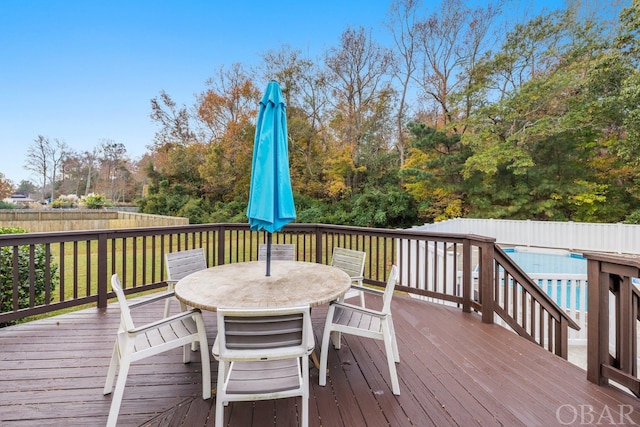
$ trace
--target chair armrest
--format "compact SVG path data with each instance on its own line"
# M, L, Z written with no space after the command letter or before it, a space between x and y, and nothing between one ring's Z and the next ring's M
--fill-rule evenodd
M344 309L358 312L376 317L381 318L388 316L389 315L382 312L359 306L347 303L334 301L330 304Z
M154 329L156 329L160 326L170 324L183 319L191 317L195 314L202 312L198 309L194 308L187 311L178 313L172 316L147 324L134 328L128 331L129 335L137 335L148 331Z
M382 297L384 294L384 292L380 290L367 287L363 286L353 285L352 284L351 289L356 289L364 292Z
M315 339L313 331L313 327L311 322L309 322L309 330L307 334L307 350L310 355L313 351L315 347Z
M219 360L220 352L219 335L217 334L213 345L212 348L212 353L213 357L217 360Z
M137 301L130 304L129 303L129 308L131 309L136 308L140 306L159 301L163 300L167 298L175 296L173 291L169 291L167 292L159 293L143 300Z

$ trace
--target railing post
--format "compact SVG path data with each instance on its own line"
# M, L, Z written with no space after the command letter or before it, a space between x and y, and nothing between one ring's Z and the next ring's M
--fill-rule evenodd
M218 241L218 256L217 254L218 260L218 265L222 265L225 264L225 236L226 232L224 226L220 226L219 228Z
M634 256L603 254L586 254L588 261L588 276L589 284L587 376L588 380L600 385L605 385L611 380L629 388L631 392L640 398L640 380L637 376L636 363L637 359L637 340L638 300L639 294L632 282L632 278L640 277L640 260ZM609 326L615 326L615 353L610 356L609 345ZM610 319L609 300L612 293L615 299L615 319Z
M97 261L98 265L97 280L97 291L98 295L97 308L102 311L106 310L108 302L107 292L107 285L109 280L107 268L107 250L108 252L107 243L107 235L101 232L98 236L98 248Z
M479 297L482 308L482 323L494 323L494 263L494 243L487 243L480 246L480 272L479 276L480 282Z
M316 225L315 237L316 241L315 248L316 246L316 253L315 255L317 264L318 263L322 263L322 255L324 244L323 246L323 241L322 237L323 235L321 229Z
M554 351L556 355L568 360L568 331L569 327L566 318L561 318L559 322L556 322L555 335Z
M589 285L588 300L588 309L587 320L588 324L587 333L587 379L590 381L599 385L606 385L608 381L601 373L601 366L608 361L609 321L609 304L608 300L609 284L609 276L601 271L601 262L593 259L588 259L587 266L588 281Z

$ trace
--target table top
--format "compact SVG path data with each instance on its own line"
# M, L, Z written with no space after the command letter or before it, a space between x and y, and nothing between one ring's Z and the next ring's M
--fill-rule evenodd
M275 261L271 260L271 276L266 277L266 261L258 261L226 264L195 272L178 281L175 286L175 296L187 305L205 310L215 311L218 307L235 308L273 308L305 305L316 306L328 303L345 294L351 286L351 280L348 274L338 268L316 263L293 261Z

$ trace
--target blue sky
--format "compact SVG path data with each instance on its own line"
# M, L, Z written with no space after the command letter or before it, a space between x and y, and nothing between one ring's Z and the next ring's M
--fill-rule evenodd
M68 146L79 151L91 149L105 139L124 144L130 157L138 158L152 141L156 128L150 119L150 100L164 90L180 104L192 105L196 94L206 89L205 81L221 66L228 66L236 62L248 65L260 63L262 53L287 44L316 58L328 48L337 46L341 34L348 26L372 29L374 40L384 43L387 32L383 25L390 0L289 0L256 1L200 0L0 0L0 150L0 172L17 184L23 179L37 179L23 168L28 147L38 135L64 140Z
M90 149L106 138L125 145L130 156L136 158L144 153L156 129L150 118L150 100L164 90L180 104L193 105L195 95L206 88L205 82L221 66L240 62L247 65L260 63L261 53L287 44L316 56L338 42L340 34L349 26L377 27L381 31L388 5L387 1L351 0L232 1L224 0L193 1L131 0L1 0L0 5L0 147L0 172L16 183L23 179L29 179L31 174L23 168L28 147L39 134L64 141L76 150Z

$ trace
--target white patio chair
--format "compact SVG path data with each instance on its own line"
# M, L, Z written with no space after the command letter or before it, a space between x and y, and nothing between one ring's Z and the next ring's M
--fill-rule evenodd
M106 426L115 426L117 421L128 373L131 363L152 356L183 346L183 363L190 362L192 344L198 342L200 347L202 370L202 390L204 399L209 399L211 395L211 385L210 362L206 333L203 318L199 309L192 309L151 323L136 327L133 321L130 310L152 302L159 301L172 295L171 293L165 293L128 305L118 277L115 273L111 281L113 289L117 296L121 312L121 320L115 343L103 393L106 395L112 392L116 369L119 365L118 377Z
M309 354L313 351L314 343L309 306L268 309L217 309L218 336L212 350L213 356L219 361L217 385L215 427L222 427L224 419L224 406L233 401L245 401L268 400L300 396L302 400L300 419L300 425L306 427L308 423L309 401Z
M271 244L271 261L295 261L295 244ZM267 257L267 244L260 244L258 254L258 261L265 261Z
M360 298L360 306L365 307L364 293L361 288L363 288L363 275L366 256L366 252L353 250L339 247L334 247L331 263L332 266L339 268L347 273L351 278L353 283L352 287L344 296L341 300L344 300L359 296Z
M363 288L364 292L380 295L383 299L383 308L379 311L338 301L332 302L329 307L322 340L319 376L319 385L323 387L326 383L327 362L330 337L336 349L340 349L341 333L376 339L384 341L386 355L391 381L393 393L399 396L400 390L395 364L400 361L391 312L391 302L397 279L397 267L393 265L384 292L368 288Z
M165 254L165 263L167 271L167 290L172 292L177 281L190 274L207 268L207 264L203 247L198 249L187 250L169 253ZM180 303L181 311L186 311L186 306L174 297L165 300L164 317L168 317L170 309L170 305L171 301L176 301Z

